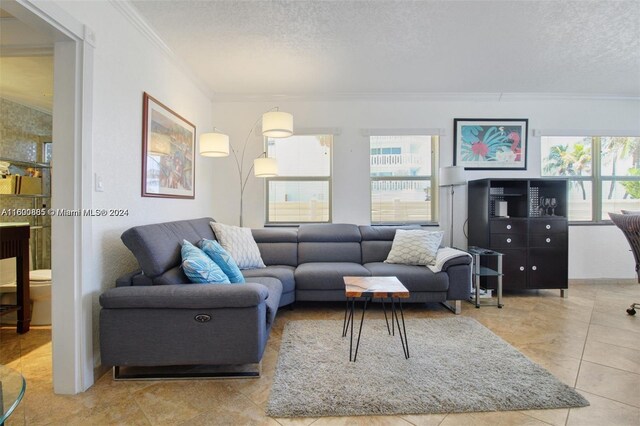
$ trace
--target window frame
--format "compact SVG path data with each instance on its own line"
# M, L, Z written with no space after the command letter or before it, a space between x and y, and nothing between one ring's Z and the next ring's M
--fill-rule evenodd
M369 198L370 202L369 209L370 222L372 226L416 225L429 226L439 226L439 190L434 189L439 188L438 183L439 157L440 131L420 131L414 132L386 130L384 131L367 133L369 147L367 151L368 152L369 176ZM416 136L429 137L431 145L430 154L431 172L431 176L372 176L371 167L371 159L372 155L371 140L372 137L382 137L384 136L388 137L401 136ZM373 216L373 202L372 198L373 194L372 186L374 181L429 181L431 184L431 220L405 221L374 221Z
M265 178L265 227L287 227L298 226L304 224L315 224L332 223L333 211L333 166L334 140L336 135L334 132L322 131L298 131L290 137L301 136L330 136L331 140L329 162L329 176L278 176ZM328 217L327 221L290 221L284 222L270 220L269 209L270 182L288 182L327 182L328 186ZM268 157L268 143L269 137L264 137L264 151Z
M570 188L569 182L591 182L591 220L569 220L569 225L587 226L600 225L611 225L614 223L610 219L604 218L602 213L603 205L602 194L603 196L603 183L608 182L616 182L635 181L640 182L640 176L624 176L602 175L602 139L610 137L628 137L639 138L640 136L634 136L635 132L622 133L618 132L595 132L587 134L580 132L576 134L569 132L560 132L541 135L541 143L543 138L554 137L582 137L591 139L591 176L549 176L544 174L544 167L545 161L542 150L540 152L540 174L542 178L557 180L566 180L568 184L566 188Z

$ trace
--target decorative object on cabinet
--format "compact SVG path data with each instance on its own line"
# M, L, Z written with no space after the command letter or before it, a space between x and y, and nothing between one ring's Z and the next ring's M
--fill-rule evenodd
M453 229L454 207L454 196L455 194L454 187L464 185L466 184L466 179L464 175L464 168L460 166L449 166L445 167L441 167L439 171L439 186L444 187L450 187L450 223L449 245L453 247Z
M454 165L462 166L467 170L527 170L527 143L528 119L454 119Z
M560 289L563 297L567 297L568 279L568 232L567 209L567 184L565 180L536 179L482 179L468 182L468 215L469 245L483 247L503 253L503 289ZM556 198L555 216L539 214L539 198ZM496 204L502 201L508 201L508 218L500 217L496 214ZM487 285L495 286L491 279L487 279Z
M636 264L635 269L638 276L638 283L640 283L640 214L622 212L625 214L608 213L613 222L623 233L630 245ZM630 315L636 315L636 308L640 308L640 303L632 303L626 312Z
M208 157L228 157L230 150L233 155L238 171L240 187L240 206L239 225L243 227L243 201L244 191L252 171L255 177L262 178L278 176L278 165L276 159L268 157L265 150L253 159L253 164L248 172L244 175L244 157L249 140L259 122L261 122L262 135L266 137L279 138L285 138L293 135L293 117L290 113L279 111L279 107L274 107L256 120L250 129L240 152L230 145L229 136L220 132L215 127L212 133L205 133L200 136L200 155Z
M142 197L178 198L195 199L195 139L196 129L194 125L146 93L143 93L143 129L142 158Z

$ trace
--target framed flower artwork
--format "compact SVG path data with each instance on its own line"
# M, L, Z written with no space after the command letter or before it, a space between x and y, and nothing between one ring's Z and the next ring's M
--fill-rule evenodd
M528 119L454 119L454 165L464 166L465 170L527 170L527 145Z

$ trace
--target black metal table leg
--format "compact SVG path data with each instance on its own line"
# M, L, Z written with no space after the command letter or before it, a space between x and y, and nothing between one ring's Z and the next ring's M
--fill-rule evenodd
M392 322L391 320L392 326L392 335L395 336L395 326L394 319L396 315L395 302L393 297L391 297L392 309Z
M383 311L384 313L386 324L388 331L388 332L391 336L391 331L389 325L386 309L385 304L384 297L381 298L381 299Z
M349 361L352 361L352 356L353 338L353 334L354 314L355 302L355 298L351 298L351 302L350 317L351 335L350 336L350 352Z
M345 309L345 313L344 317L343 328L342 337L345 337L348 330L348 325L349 323L347 321L349 309L349 298L347 298Z
M400 308L400 312L402 320L402 325L406 350L405 356L407 360L410 357L408 343L408 337L406 331L404 316L403 311L402 303L400 299L398 299L399 304ZM398 327L400 329L399 324Z
M359 330L357 342L354 356L353 358L353 362L356 362L358 351L361 335L365 314L367 307L368 301L372 298L365 298L360 325Z

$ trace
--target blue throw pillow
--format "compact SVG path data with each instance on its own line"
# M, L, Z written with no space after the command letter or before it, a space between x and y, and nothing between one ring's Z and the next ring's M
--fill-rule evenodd
M229 279L217 264L201 250L184 239L181 250L182 262L182 267L186 276L194 283L209 283L230 284Z
M244 283L245 280L237 264L231 255L216 241L206 239L202 239L198 244L202 251L213 260L228 277L231 283Z

